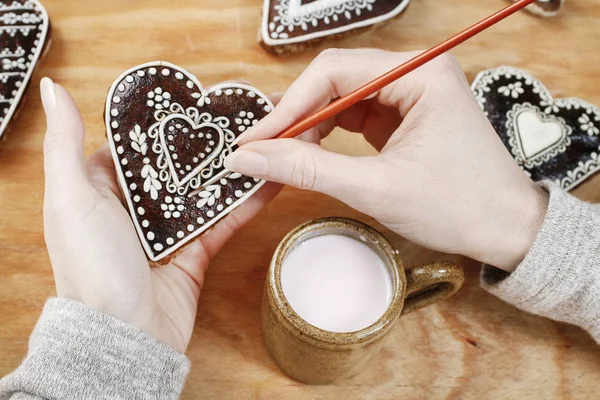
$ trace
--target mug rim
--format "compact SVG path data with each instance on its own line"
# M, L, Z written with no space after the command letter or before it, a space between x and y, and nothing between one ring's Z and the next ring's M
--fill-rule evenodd
M319 342L338 345L360 343L381 335L388 331L399 317L403 308L407 284L405 272L397 251L392 246L382 233L369 225L353 219L341 217L326 217L308 221L292 229L280 242L275 251L270 264L267 281L268 285L267 289L271 292L274 302L286 321L294 328L302 333L304 337ZM287 300L283 291L281 280L281 272L284 259L300 238L307 233L326 227L336 227L355 230L378 245L387 257L386 265L391 275L393 286L393 297L384 314L376 321L370 325L360 330L351 332L333 332L321 329L309 323L296 313Z

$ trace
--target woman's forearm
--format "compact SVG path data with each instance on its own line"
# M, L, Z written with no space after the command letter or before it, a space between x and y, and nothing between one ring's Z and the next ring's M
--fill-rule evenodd
M117 319L102 313L82 303L62 298L54 298L47 301L40 319L30 338L28 354L20 366L12 373L0 380L0 399L101 398L153 399L177 399L182 389L189 366L189 360L182 354L145 333Z
M495 295L523 310L552 319L577 325L585 329L600 343L600 207L586 203L575 198L550 184L543 184L550 193L550 200L547 214L535 241L522 263L510 274L490 266L484 266L481 277L483 287Z

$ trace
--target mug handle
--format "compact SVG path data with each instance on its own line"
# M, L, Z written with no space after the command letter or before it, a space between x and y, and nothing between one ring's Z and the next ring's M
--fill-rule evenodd
M464 273L461 267L456 264L448 262L437 262L432 264L418 266L406 271L407 285L407 292L403 309L402 315L407 314L432 304L439 300L449 297L459 290L464 282Z

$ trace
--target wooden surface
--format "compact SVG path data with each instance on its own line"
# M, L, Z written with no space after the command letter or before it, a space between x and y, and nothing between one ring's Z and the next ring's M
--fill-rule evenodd
M600 399L600 349L582 330L522 313L478 288L478 266L468 260L436 254L409 243L337 201L317 194L288 189L232 240L212 264L201 300L194 336L188 351L193 364L183 395L185 399ZM131 66L154 59L168 60L192 70L206 86L223 80L246 79L267 93L284 91L320 49L280 60L267 55L256 43L262 0L180 0L171 2L154 0L107 0L101 1L45 0L54 27L53 46L37 73L25 107L0 153L0 377L16 367L26 352L28 338L46 298L54 294L52 275L42 233L42 204L43 192L42 141L45 124L38 92L38 79L47 74L67 87L74 95L87 123L86 150L88 154L105 142L102 114L105 95L114 79ZM312 218L333 215L354 217L381 229L404 256L407 266L442 258L459 260L469 271L465 288L450 300L402 318L395 327L379 358L362 375L340 385L317 387L303 386L281 374L267 354L260 335L259 310L265 272L274 248L285 233L298 224ZM521 13L454 51L471 81L478 71L503 64L525 68L542 80L556 96L577 96L600 105L600 38L597 34L600 11L596 0L567 0L567 9L556 19L546 20ZM330 44L339 47L380 47L401 51L427 48L506 4L501 0L415 0L402 17L372 32ZM358 136L338 131L325 141L327 147L343 153L370 154L374 151ZM579 198L600 202L600 174L574 191Z

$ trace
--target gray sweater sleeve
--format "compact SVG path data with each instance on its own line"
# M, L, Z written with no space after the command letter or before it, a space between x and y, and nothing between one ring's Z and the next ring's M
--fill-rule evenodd
M576 199L549 183L541 184L550 194L549 208L541 229L532 247L521 264L510 274L490 266L484 266L481 276L482 287L507 302L525 311L552 319L577 325L588 331L599 344L600 342L600 308L598 304L600 297L600 207Z
M47 301L42 314L30 338L28 354L20 366L13 372L0 380L0 399L64 399L68 398L85 399L107 398L116 399L177 399L182 389L189 367L189 360L182 354L155 339L150 335L79 302L61 298L53 298Z

